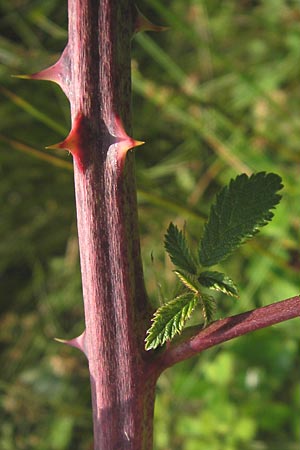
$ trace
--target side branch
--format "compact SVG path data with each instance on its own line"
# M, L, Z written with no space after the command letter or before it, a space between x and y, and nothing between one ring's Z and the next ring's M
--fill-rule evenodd
M206 349L256 330L261 329L300 316L300 296L297 296L263 307L237 315L216 321L206 328L199 330L198 326L190 329L186 329L185 334L182 335L179 342L169 345L164 352L160 354L155 363L156 368L161 372L167 368L196 355Z

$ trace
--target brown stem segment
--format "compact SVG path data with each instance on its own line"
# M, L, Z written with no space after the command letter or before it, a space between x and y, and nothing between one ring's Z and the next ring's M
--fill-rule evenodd
M149 321L150 309L144 286L140 255L133 154L127 150L138 144L126 135L121 123L130 131L131 117L130 43L133 29L133 6L130 0L69 0L69 38L67 48L69 66L67 72L69 78L66 82L72 117L72 131L60 146L69 148L74 158L74 172L77 216L86 329L84 336L84 349L88 359L91 382L94 426L94 450L150 450L152 446L152 422L154 399L155 375L148 375L144 342L145 331Z
M159 355L155 362L156 370L159 368L160 372L173 365L194 356L211 347L256 330L270 326L293 318L300 317L300 296L297 296L263 307L234 316L216 321L206 328L199 331L196 326L190 329L186 329L178 343L171 343L167 349Z

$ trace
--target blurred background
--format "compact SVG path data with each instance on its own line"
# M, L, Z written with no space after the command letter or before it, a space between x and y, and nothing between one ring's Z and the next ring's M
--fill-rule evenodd
M273 171L282 176L284 183L283 197L272 222L253 240L219 267L236 281L240 289L239 300L218 295L218 317L234 314L299 294L300 276L300 80L300 8L298 0L231 1L203 0L140 0L138 6L153 22L171 27L169 31L157 34L145 33L135 36L132 46L133 108L134 138L147 141L136 153L138 195L142 251L147 288L154 305L171 298L175 280L170 262L163 249L163 237L170 220L185 228L189 239L194 246L201 235L205 218L216 193L233 177L242 172ZM67 40L67 4L58 0L0 0L0 296L0 343L1 347L0 404L0 450L90 450L92 445L92 430L89 383L86 361L80 352L57 343L53 337L70 338L81 333L84 327L74 204L72 161L68 154L46 151L43 147L62 140L68 133L70 124L69 105L59 87L51 83L16 79L10 75L32 73L56 61ZM300 329L298 319L232 341L210 350L164 373L159 380L155 416L155 450L300 450Z

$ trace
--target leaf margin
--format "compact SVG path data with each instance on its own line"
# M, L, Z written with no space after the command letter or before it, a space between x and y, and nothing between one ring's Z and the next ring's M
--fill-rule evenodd
M198 302L198 296L190 292L186 292L162 305L161 307L156 310L151 320L153 325L146 331L145 346L146 351L153 349L153 350L160 346L164 345L167 341L171 341L176 334L180 334L186 323L186 322L190 317ZM173 316L173 321L172 317L166 320L166 313L171 307L181 302L185 304L180 308L177 311ZM177 323L175 323L176 317L177 315Z
M210 267L224 260L241 245L260 231L260 227L267 225L272 219L274 215L272 211L279 203L282 196L278 193L283 187L282 178L275 173L262 171L254 173L250 176L244 173L239 175L235 178L230 180L230 183L221 189L217 195L215 201L211 207L208 219L205 225L203 235L199 243L198 250L198 259L200 264L204 267ZM238 191L247 188L246 184L251 187L253 184L253 190L249 189L250 193L247 194L253 196L255 184L259 185L264 183L264 189L267 184L274 186L270 193L268 209L260 212L260 217L257 217L255 221L251 227L238 237L234 243L226 242L224 236L229 236L225 231L225 222L224 218L230 219L230 212L225 208L226 204L238 200L233 196L237 196ZM221 235L223 240L216 244L216 239L214 234ZM234 224L234 228L241 228ZM226 252L223 247L228 247ZM220 253L218 256L218 248Z
M164 245L165 249L174 265L185 271L195 275L197 272L197 264L195 259L192 253L182 230L181 230L172 222L170 222L164 238Z

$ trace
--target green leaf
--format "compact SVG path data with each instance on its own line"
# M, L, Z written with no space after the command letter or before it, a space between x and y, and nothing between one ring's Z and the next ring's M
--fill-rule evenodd
M199 292L199 289L196 276L194 276L186 272L178 270L174 270L174 272L177 276L183 285L188 289L196 294Z
M171 222L167 230L165 237L165 248L168 253L173 264L178 267L189 273L193 274L197 274L197 266L194 258L192 255L182 231L178 230L177 226Z
M204 266L212 266L223 260L247 239L250 238L258 232L260 227L265 225L272 219L273 215L271 211L279 202L282 197L276 193L282 188L281 178L278 175L271 173L260 172L249 177L245 174L240 175L235 179L230 181L230 184L221 190L217 197L216 202L211 208L209 218L204 230L204 234L200 243L199 250L199 261Z
M216 309L216 304L215 299L211 296L205 294L201 294L200 299L202 308L202 312L204 320L204 326L208 325L212 320L213 320Z
M199 283L208 288L223 292L224 293L231 296L238 297L238 290L231 278L222 273L215 271L206 271L199 274L198 279Z
M159 308L154 314L152 319L153 323L151 327L147 332L145 349L147 350L154 349L172 339L174 335L181 332L187 320L193 311L199 298L193 293L186 293L168 302Z

